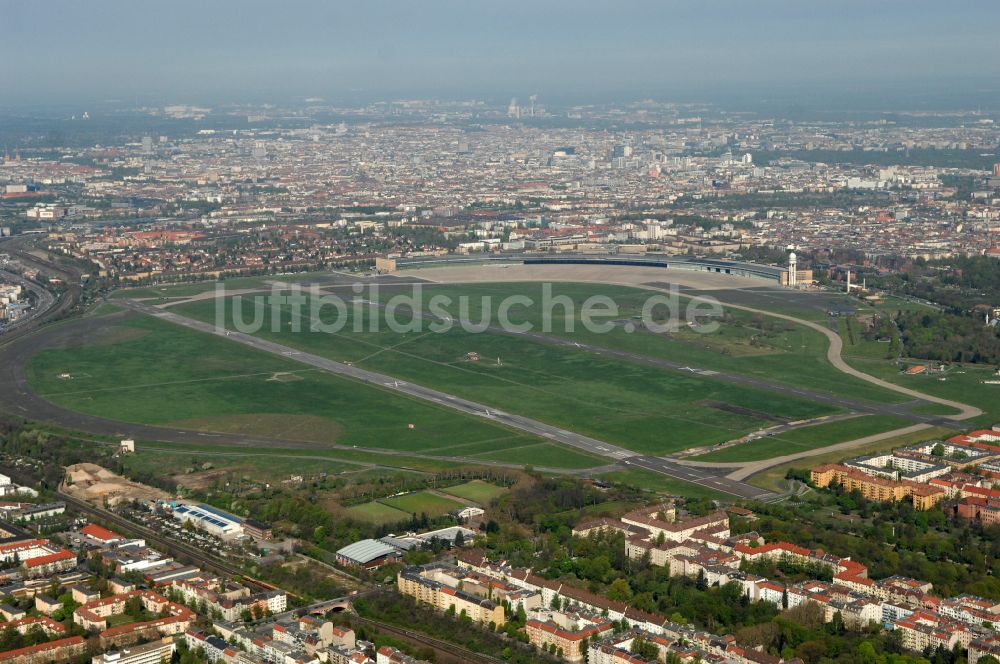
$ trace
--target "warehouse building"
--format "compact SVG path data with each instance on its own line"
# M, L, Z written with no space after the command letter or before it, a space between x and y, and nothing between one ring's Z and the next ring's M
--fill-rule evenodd
M179 505L172 510L173 517L185 523L190 522L196 527L220 538L229 538L238 536L243 534L242 520L233 515L207 505Z
M362 567L366 569L373 569L386 564L397 562L400 558L400 550L394 546L372 539L365 539L344 547L336 552L337 562L345 566Z

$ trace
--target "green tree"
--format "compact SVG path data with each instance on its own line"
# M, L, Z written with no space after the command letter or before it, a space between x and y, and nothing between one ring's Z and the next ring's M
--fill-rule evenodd
M612 582L608 588L605 596L612 601L627 602L632 599L633 593L628 581L622 578L619 578Z

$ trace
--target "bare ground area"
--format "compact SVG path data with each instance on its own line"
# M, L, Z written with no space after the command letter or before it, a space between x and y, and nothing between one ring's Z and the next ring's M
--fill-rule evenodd
M112 507L123 501L145 501L166 499L170 496L162 490L129 480L95 464L89 463L81 463L67 467L64 491L72 496L99 506L104 505L105 501Z

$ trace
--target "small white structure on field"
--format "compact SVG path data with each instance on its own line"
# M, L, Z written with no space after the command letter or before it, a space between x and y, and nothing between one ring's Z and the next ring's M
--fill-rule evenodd
M119 452L120 455L129 454L135 453L135 444L134 440L130 439L124 439L120 441Z

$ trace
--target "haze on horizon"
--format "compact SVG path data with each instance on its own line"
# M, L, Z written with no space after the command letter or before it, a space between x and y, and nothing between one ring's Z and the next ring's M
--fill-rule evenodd
M964 2L837 0L822 3L799 0L627 0L603 3L566 0L514 0L492 4L459 0L332 2L321 0L293 0L281 3L252 0L141 2L130 0L25 2L0 0L5 27L0 38L0 106L76 103L116 98L152 105L168 101L198 103L269 101L321 97L331 101L403 97L504 98L537 94L548 100L598 101L613 98L723 98L730 96L843 99L854 94L906 106L907 99L944 98L951 107L968 107L1000 96L1000 52L995 31L1000 18L1000 3L990 0Z

